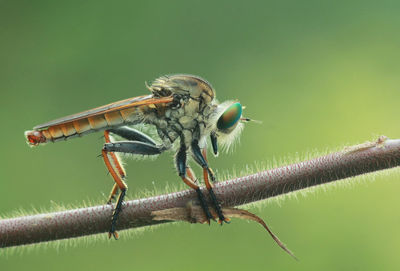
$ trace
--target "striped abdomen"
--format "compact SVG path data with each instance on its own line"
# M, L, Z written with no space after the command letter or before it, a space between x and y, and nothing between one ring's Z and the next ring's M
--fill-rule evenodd
M125 121L121 114L118 111L114 113L109 113L97 116L90 117L61 124L57 125L50 126L44 129L30 131L24 132L30 145L37 145L40 143L50 142L49 141L53 142L87 134L93 132L106 129L110 127L115 126L122 125Z
M156 111L159 107L163 107L173 99L169 97L163 98L154 98L151 96L142 96L135 98L126 100L101 107L63 118L41 125L34 127L34 130L25 132L25 135L29 144L34 146L42 143L53 142L84 135L89 133L107 129L118 126L137 123L142 121L143 117L150 113L152 111Z

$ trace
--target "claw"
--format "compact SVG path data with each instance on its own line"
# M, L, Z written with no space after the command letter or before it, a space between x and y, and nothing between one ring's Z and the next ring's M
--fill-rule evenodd
M210 227L211 223L211 220L215 222L217 222L217 220L210 211L210 216L207 215L207 213L205 213L206 217L206 221Z
M110 231L108 234L109 239L111 239L112 235L116 241L117 240L119 239L119 235L116 231L112 232Z
M222 227L223 223L224 221L226 224L230 224L231 220L232 219L225 217L220 218L222 217L220 217L218 221L218 225L219 223Z
M216 221L214 217L213 217L207 204L205 200L204 196L199 188L196 189L196 191L198 196L199 202L200 200L200 205L202 208L205 214L207 223L210 225L210 221L212 218L215 222Z
M211 224L211 220L214 220L212 221L217 222L216 218L211 215L213 214L205 212L206 219L206 223L210 226Z

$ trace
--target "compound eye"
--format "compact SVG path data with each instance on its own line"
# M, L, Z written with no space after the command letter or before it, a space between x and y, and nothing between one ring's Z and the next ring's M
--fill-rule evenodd
M218 120L217 124L217 128L220 130L227 130L235 126L238 122L242 114L242 108L241 103L237 102L228 107L220 117Z

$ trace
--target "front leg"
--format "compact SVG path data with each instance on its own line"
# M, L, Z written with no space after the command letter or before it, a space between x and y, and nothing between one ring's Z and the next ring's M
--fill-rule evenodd
M229 223L230 219L224 216L221 206L213 190L213 187L209 180L209 176L210 177L212 182L215 182L215 176L213 172L209 166L208 165L206 158L206 153L202 153L197 140L193 140L191 147L193 155L194 160L203 168L203 172L204 180L206 186L212 201L219 218L219 219L218 223L222 225L223 222Z

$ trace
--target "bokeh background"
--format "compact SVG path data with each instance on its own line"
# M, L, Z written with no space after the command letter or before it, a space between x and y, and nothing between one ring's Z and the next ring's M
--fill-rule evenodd
M148 93L143 84L163 74L186 73L201 75L214 85L219 100L238 99L247 106L245 115L260 120L262 124L248 124L235 151L211 160L211 165L220 172L242 169L259 161L269 162L305 154L318 150L322 152L342 146L371 140L382 134L392 138L400 138L400 33L399 1L72 1L39 1L0 1L0 116L2 127L0 161L0 215L10 215L20 209L30 212L34 209L48 210L57 205L82 206L84 201L102 202L112 186L112 180L98 156L102 143L99 134L32 149L24 143L23 131L43 122L118 100ZM398 270L400 262L399 174L392 170L386 175L369 178L354 185L345 185L327 189L250 209L266 220L275 232L302 261L296 262L283 252L258 224L235 220L228 226L176 224L167 225L129 237L122 231L120 241L108 241L105 235L92 241L27 250L0 251L0 270L295 270ZM137 190L162 191L167 183L180 183L173 169L172 154L164 154L154 161L128 161L129 199L134 198Z

